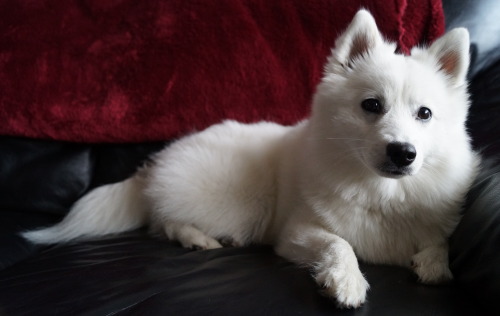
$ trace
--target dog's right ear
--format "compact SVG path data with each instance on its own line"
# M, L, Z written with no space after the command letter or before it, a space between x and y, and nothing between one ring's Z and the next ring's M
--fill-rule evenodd
M343 67L349 67L357 59L361 58L382 43L383 43L383 39L378 29L375 21L372 15L366 10L362 9L357 12L349 26L341 36L336 40L334 48L328 62L330 67L339 65Z

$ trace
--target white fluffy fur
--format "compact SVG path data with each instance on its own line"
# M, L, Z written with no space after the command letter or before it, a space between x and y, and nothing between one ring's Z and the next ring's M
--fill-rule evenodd
M470 147L465 122L469 105L465 77L468 65L468 32L458 28L439 39L428 49L415 48L410 56L394 54L395 45L384 41L371 15L363 10L358 12L350 26L338 40L325 68L325 74L314 97L311 118L290 127L264 122L248 125L228 121L182 139L157 154L152 163L124 182L98 188L79 200L63 222L51 228L25 233L25 237L36 243L54 243L127 230L143 225L148 218L153 229L181 242L183 246L207 249L221 247L220 239L231 240L234 245L246 245L253 242L273 244L279 255L312 268L317 281L342 307L357 307L365 301L368 285L358 267L358 258L367 262L412 267L422 282L431 283L452 279L447 257L447 238L456 226L464 197L476 173L479 159ZM392 142L408 142L416 148L417 155L404 176L392 176L381 171L380 165L387 161L386 146ZM367 98L377 98L384 104L385 112L378 115L364 111L360 104ZM432 119L423 123L416 116L421 105L432 109Z

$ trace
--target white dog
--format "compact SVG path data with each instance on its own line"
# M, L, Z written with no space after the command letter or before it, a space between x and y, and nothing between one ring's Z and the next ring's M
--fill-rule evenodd
M447 239L456 226L465 195L477 172L479 159L471 149L465 125L469 105L466 78L469 45L468 32L464 29L454 29L427 48L414 48L409 56L395 54L395 45L384 40L369 12L360 10L344 34L339 37L325 67L325 73L314 97L311 118L291 127L267 122L245 125L230 120L182 139L155 155L152 163L139 170L136 175L122 182L97 188L79 200L61 223L53 227L24 233L24 237L36 243L56 243L130 230L148 224L157 232L164 232L169 239L177 240L185 247L208 249L221 247L220 240L230 240L236 247L258 242L272 244L279 255L313 269L315 280L343 307L359 307L365 300L368 284L358 266L357 258L367 262L412 267L423 283L435 283L453 278L448 266Z

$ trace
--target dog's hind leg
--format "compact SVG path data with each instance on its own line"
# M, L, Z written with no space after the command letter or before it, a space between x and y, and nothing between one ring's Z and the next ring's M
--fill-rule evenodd
M208 236L204 233L198 229L193 226L179 223L175 222L168 222L164 224L164 229L167 236L169 240L176 240L180 242L183 247L197 250L199 249L203 250L208 249L222 248L222 245L216 240Z

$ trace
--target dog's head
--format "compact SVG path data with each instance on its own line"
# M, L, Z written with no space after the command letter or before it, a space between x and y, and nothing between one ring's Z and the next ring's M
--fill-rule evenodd
M332 155L332 165L337 160L349 161L384 177L395 178L417 174L423 167L443 163L452 155L458 155L463 148L468 148L468 137L465 130L465 122L469 105L466 84L466 75L469 63L469 38L467 30L461 28L452 30L427 48L414 48L409 56L395 53L396 45L385 41L380 33L372 16L366 10L361 10L355 16L348 28L337 40L325 68L325 74L318 87L314 102L311 124L315 139L324 139L320 146L326 155Z

